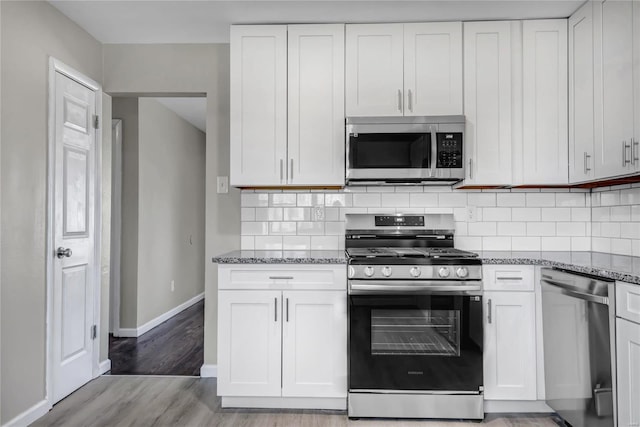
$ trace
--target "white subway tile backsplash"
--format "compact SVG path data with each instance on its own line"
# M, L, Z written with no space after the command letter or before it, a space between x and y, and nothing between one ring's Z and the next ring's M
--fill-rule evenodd
M541 237L541 251L571 251L571 237Z
M326 207L324 211L325 215L325 221L339 221L340 219L340 208L334 207Z
M531 207L555 207L555 194L551 193L526 193L526 206Z
M476 251L482 251L482 237L461 236L457 236L454 238L455 246L461 250Z
M571 221L571 208L541 208L541 217L542 221L554 221L558 222L563 221Z
M597 222L605 222L610 221L610 207L595 207L597 208L592 208L592 221Z
M463 207L467 205L467 193L438 193L438 202L440 207Z
M496 207L496 194L492 193L469 193L467 196L467 202L469 206L486 207Z
M255 250L283 250L283 243L282 236L255 236Z
M367 208L372 207L381 207L381 195L378 193L357 193L353 195L353 207L365 207Z
M297 235L325 235L325 222L297 222L297 229Z
M283 249L298 250L311 250L311 243L310 236L283 236Z
M297 200L297 195L294 193L272 193L274 194L269 194L270 206L280 207L289 206L296 206Z
M497 224L497 234L500 236L527 236L527 226L525 222L501 222Z
M422 208L431 207L438 207L438 194L428 193L410 193L410 207L424 207Z
M294 208L283 208L284 216L284 221L311 221L311 208L305 208L298 207Z
M527 224L527 236L556 236L556 222L531 222Z
M631 222L627 223L622 223L621 225L620 234L621 238L632 239L640 239L640 222Z
M495 196L497 196L497 206L506 207L522 207L526 206L526 193L500 193Z
M632 241L628 239L620 239L613 238L611 241L611 253L623 255L632 255Z
M505 251L503 250L509 251L512 249L511 242L512 241L511 237L482 237L482 250L489 251Z
M590 251L591 249L591 237L571 237L571 251Z
M571 208L571 220L574 221L590 222L591 220L591 210L592 209L584 207L586 208Z
M267 235L269 230L268 222L256 222L248 221L246 222L241 222L241 235Z
M512 221L519 221L536 222L541 220L541 208L512 208Z
M283 208L256 208L255 211L256 220L261 221L283 221Z
M583 207L587 206L587 202L588 193L555 193L556 201L555 205L558 207Z
M573 236L577 237L582 236L587 236L587 227L586 223L582 222L569 222L567 223L558 223L556 226L557 236Z
M610 251L611 253L611 238L593 237L592 240L592 251L609 253Z
M243 191L241 194L241 207L255 207L268 206L268 200L269 202L268 194L261 193L245 192Z
M244 250L254 250L255 248L255 237L253 236L241 236L241 248Z
M512 251L541 251L541 237L518 237L516 238L512 238Z
M256 219L256 213L255 208L241 208L241 221L255 221Z
M619 223L602 223L601 226L601 234L603 237L616 238L620 237L620 232L621 228Z
M297 207L305 207L318 206L325 205L325 199L328 195L316 193L302 193L297 195Z
M339 235L344 236L345 231L345 227L344 222L340 222L336 221L337 222L325 222L325 235Z
M477 222L473 223L468 223L468 234L471 236L495 236L497 233L497 226L496 222Z
M382 193L381 196L381 207L391 207L408 206L410 203L410 194L406 193Z
M631 206L615 206L610 208L610 220L616 222L621 222L630 221L631 217Z
M352 206L352 194L342 193L344 194L333 193L335 194L326 194L324 198L325 206L330 207L348 207Z
M604 192L600 194L600 202L601 206L616 206L620 204L620 192L618 191L610 191L608 192Z
M311 250L338 250L340 247L340 239L344 240L344 236L311 236Z
M483 221L511 221L511 208L482 208Z
M295 235L297 227L295 222L269 222L269 235Z

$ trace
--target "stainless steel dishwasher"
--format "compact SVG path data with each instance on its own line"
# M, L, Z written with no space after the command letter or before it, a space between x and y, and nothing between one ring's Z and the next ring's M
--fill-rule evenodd
M550 268L542 268L541 274L546 401L563 419L574 427L616 426L615 385L615 300L614 281Z

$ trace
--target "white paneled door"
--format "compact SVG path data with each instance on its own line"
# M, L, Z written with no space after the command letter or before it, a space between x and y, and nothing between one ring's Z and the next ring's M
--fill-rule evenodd
M55 107L54 118L55 140L53 246L50 252L54 259L53 266L52 389L54 404L93 378L93 347L95 260L94 232L95 228L96 131L94 127L96 92L56 71L55 80Z

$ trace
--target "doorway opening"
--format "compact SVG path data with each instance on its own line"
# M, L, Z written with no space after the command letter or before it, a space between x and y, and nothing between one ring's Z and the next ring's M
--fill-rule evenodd
M167 97L141 96L137 97L114 97L112 103L113 130L112 223L112 259L109 333L109 356L112 375L183 375L198 376L204 359L204 270L206 97Z

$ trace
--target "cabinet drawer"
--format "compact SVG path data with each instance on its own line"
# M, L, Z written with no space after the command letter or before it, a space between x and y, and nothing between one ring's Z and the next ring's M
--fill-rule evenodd
M622 318L633 322L640 323L640 285L637 285L620 282L616 282L616 315Z
M534 277L534 266L512 265L485 265L483 268L483 278L484 290L515 291L533 291L535 282Z
M285 290L293 289L306 290L346 290L346 265L303 264L299 265L289 264L261 265L257 266L238 264L219 265L218 276L219 280L218 289L262 289Z

